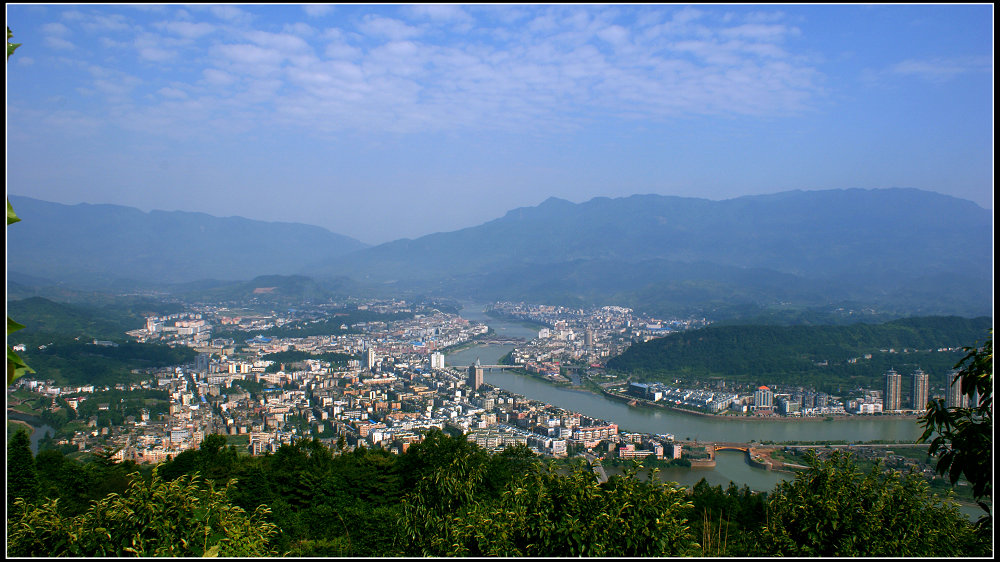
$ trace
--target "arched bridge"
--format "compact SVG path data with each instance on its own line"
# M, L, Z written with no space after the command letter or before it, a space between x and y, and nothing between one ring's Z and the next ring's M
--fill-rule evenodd
M743 452L747 452L750 448L749 444L743 443L714 443L714 450L718 451L721 450L738 450Z

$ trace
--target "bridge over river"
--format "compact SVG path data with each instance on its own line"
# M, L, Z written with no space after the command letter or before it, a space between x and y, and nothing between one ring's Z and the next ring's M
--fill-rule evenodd
M523 338L505 337L484 337L474 341L479 345L517 345L526 343L527 339Z
M779 470L787 467L794 468L805 468L804 466L787 464L771 458L770 453L780 446L761 446L748 443L732 442L696 442L695 445L704 446L709 459L691 459L692 467L714 467L716 463L716 452L728 450L739 451L745 454L747 463L753 466L767 470Z

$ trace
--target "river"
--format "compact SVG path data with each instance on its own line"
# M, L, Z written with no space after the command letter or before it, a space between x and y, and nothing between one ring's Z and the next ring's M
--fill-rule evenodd
M881 439L914 442L922 432L914 419L898 418L857 418L823 421L736 420L695 415L654 407L632 407L622 402L591 392L550 384L531 376L496 370L485 372L485 382L513 393L592 417L616 423L622 430L646 433L673 434L678 441L777 442L800 441L867 441ZM792 477L788 474L772 472L749 466L740 452L719 452L715 469L671 469L660 472L664 478L690 487L703 477L711 483L726 486L731 481L759 490L772 490L777 482ZM536 331L519 323L493 318L484 314L482 305L466 302L460 314L465 318L486 323L500 336L532 338L538 335ZM446 364L458 367L470 365L478 358L482 364L494 364L512 349L513 345L479 345L446 356Z
M547 383L535 377L508 372L487 370L484 377L487 383L528 398L615 423L623 430L647 433L672 433L677 440L743 442L760 441L854 441L888 440L915 442L922 432L916 420L892 417L871 418L859 417L827 421L815 420L780 421L774 420L743 420L708 417L651 407L631 407L624 403L595 393ZM793 478L792 474L770 471L750 466L741 451L721 451L716 454L715 469L693 468L660 469L660 478L691 487L704 477L710 484L726 487L732 482L759 491L772 491L778 482ZM484 305L464 302L461 317L488 324L498 336L532 339L537 336L537 330L520 323L490 317L483 312ZM446 356L446 365L458 367L471 365L478 358L482 364L495 364L515 346L491 345L474 346ZM975 521L983 512L975 504L960 502L960 511ZM609 467L609 474L617 470Z
M13 434L20 428L27 428L32 432L30 436L30 446L33 454L37 454L38 450L38 441L44 437L47 433L54 435L55 431L52 427L44 423L40 418L21 413L8 410L7 415L8 420L7 427L7 432L8 442ZM21 423L11 423L13 420Z

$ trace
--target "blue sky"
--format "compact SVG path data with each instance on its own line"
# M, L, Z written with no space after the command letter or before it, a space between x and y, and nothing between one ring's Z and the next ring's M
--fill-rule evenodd
M7 4L7 22L21 46L7 64L7 193L72 204L86 202L316 224L371 244L474 226L553 196L575 201L647 193L719 199L799 189L911 187L946 193L993 209L993 5L691 5L402 5L392 6L186 5L132 6Z

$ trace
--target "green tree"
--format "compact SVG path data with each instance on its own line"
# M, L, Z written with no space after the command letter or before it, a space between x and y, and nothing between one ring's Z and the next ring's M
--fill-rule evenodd
M36 456L35 461L39 482L39 497L46 499L58 499L61 514L73 516L78 515L86 511L92 499L97 499L101 496L94 496L95 487L88 475L88 471L82 463L67 457L58 450L50 449L39 452Z
M137 474L138 466L134 461L130 460L119 462L115 460L114 456L118 450L112 449L106 449L93 452L90 463L85 466L89 488L88 492L90 500L98 500L110 494L122 494L133 485L133 481Z
M693 507L688 517L693 534L700 538L703 556L741 556L750 553L754 545L750 544L754 531L759 530L765 518L765 508L766 494L754 492L744 485L741 489L731 482L728 488L724 490L721 486L710 486L704 477L690 490Z
M412 494L404 500L400 524L407 554L429 556L670 556L693 554L698 550L682 512L691 507L683 488L663 484L654 478L647 482L639 481L632 472L599 485L592 471L582 467L570 475L559 474L553 463L544 468L537 463L524 475L509 484L498 497L478 494L488 466L460 456L422 479Z
M7 500L8 512L13 507L15 499L20 498L31 504L36 500L38 493L38 482L35 463L30 447L30 438L26 429L19 429L13 436L8 444L7 461Z
M919 421L925 429L918 442L925 442L933 436L928 451L930 455L938 457L936 469L939 474L947 474L953 486L963 475L973 487L973 494L981 508L986 512L979 524L984 533L990 533L992 526L991 506L992 502L993 449L992 442L993 435L992 414L993 370L992 329L988 338L981 347L965 347L967 354L955 367L958 371L951 384L959 384L962 395L968 398L970 406L947 408L944 400L931 401Z
M768 497L764 526L756 533L754 551L747 554L760 556L847 557L875 556L886 557L911 556L982 556L991 551L990 543L976 535L974 527L958 510L957 503L944 501L930 493L928 482L918 473L901 474L895 471L886 471L877 463L868 473L862 473L850 453L834 452L829 460L822 461L812 452L806 458L809 469L797 474L794 480L780 483Z
M123 494L111 494L96 502L84 513L75 517L64 517L58 508L58 500L48 500L35 508L19 498L8 516L8 556L98 556L109 557L132 556L272 556L278 553L270 546L278 529L267 521L268 510L262 507L250 514L230 503L228 496L230 485L218 491L209 483L207 488L200 486L197 475L166 482L154 471L151 481L147 483L136 472L131 487Z
M487 452L475 444L470 442L462 435L454 436L437 429L432 429L425 434L423 440L410 446L405 453L397 461L399 473L403 476L405 489L411 489L421 480L452 464L457 458L476 467L484 467L489 461L489 456Z

